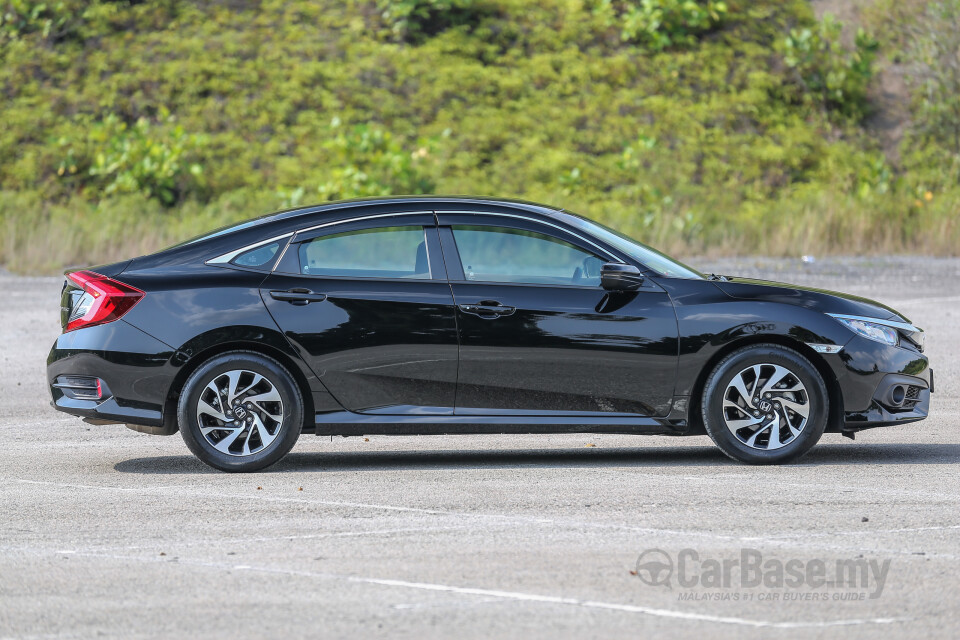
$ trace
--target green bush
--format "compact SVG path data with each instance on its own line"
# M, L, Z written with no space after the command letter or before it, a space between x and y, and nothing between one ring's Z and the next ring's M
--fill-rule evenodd
M74 10L66 2L54 0L45 1L29 0L7 0L0 4L0 46L6 40L15 40L33 33L39 34L42 39L58 39L70 31L71 19Z
M873 75L873 64L878 46L877 41L862 29L858 29L855 38L853 51L847 51L841 43L842 24L829 13L815 26L792 29L783 42L784 58L787 66L797 71L803 86L802 99L819 99L828 108L835 109L847 115L859 118L865 115L867 86Z
M199 155L206 138L188 134L164 108L156 125L146 118L140 118L131 126L112 113L88 127L86 139L78 143L63 137L58 141L64 155L57 169L57 175L78 183L81 190L104 196L141 192L169 207L189 196L198 194L203 188L203 167L190 159Z
M960 86L960 0L936 0L925 4L925 8L906 28L908 35L907 56L914 66L911 81L914 90L912 135L909 140L915 155L912 159L918 168L937 166L943 170L944 182L960 182Z
M11 41L34 38L40 43L49 45L68 40L98 39L112 32L124 32L132 28L161 24L175 15L179 0L154 0L148 3L137 0L0 0L0 47Z
M673 46L690 46L696 43L698 37L717 27L728 11L727 3L719 0L600 0L593 11L605 18L608 25L615 25L619 27L622 40L641 44L655 51L660 51Z
M69 34L54 37L37 21L0 41L0 230L5 233L0 260L27 269L51 269L60 261L92 263L148 251L223 224L278 208L343 197L408 193L481 194L543 201L583 212L670 251L688 254L710 251L785 254L898 250L958 251L958 162L932 132L912 131L900 159L886 160L873 131L859 120L868 109L873 49L868 39L844 47L835 22L818 22L805 0L736 0L708 3L572 0L496 0L390 3L373 0L246 0L227 3L168 0L63 2L72 9ZM632 7L655 31L640 29L623 40L624 19ZM62 250L44 238L61 239L72 237Z
M408 149L388 131L380 127L363 124L345 127L337 117L332 122L328 139L322 145L326 153L324 160L326 165L325 178L316 189L320 200L333 200L358 197L383 196L394 194L426 194L435 190L436 185L426 168L431 160L431 154L436 148L436 140L420 140L414 149Z
M454 26L470 25L482 17L486 9L481 0L377 0L377 9L390 34L401 41L416 42Z

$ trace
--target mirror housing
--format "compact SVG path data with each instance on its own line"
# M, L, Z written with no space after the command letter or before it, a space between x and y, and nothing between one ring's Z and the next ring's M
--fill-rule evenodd
M605 263L601 269L601 284L604 289L610 291L625 291L636 290L643 284L644 278L640 270L636 266L622 263Z

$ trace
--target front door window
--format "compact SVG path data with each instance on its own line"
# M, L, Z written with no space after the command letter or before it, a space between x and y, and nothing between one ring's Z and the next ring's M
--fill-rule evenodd
M604 261L595 255L561 239L533 231L494 226L452 225L453 232L466 281L483 282L593 286L600 286L600 268Z

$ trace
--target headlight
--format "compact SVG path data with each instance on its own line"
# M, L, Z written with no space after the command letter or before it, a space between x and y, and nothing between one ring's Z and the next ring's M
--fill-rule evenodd
M858 319L854 319L834 316L837 321L841 323L855 333L865 338L893 346L897 346L899 342L898 332L895 328L881 324Z

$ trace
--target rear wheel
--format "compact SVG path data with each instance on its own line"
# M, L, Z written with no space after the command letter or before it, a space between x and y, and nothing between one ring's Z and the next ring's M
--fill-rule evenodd
M246 472L262 469L274 463L290 451L299 436L303 423L303 402L298 386L286 369L272 359L250 352L230 352L213 358L202 365L188 378L178 402L178 419L182 436L189 449L204 463L224 471Z
M705 385L701 408L706 431L721 450L733 459L754 464L767 464L787 462L803 455L818 442L825 429L829 413L829 399L825 384L817 369L800 353L779 345L755 345L735 351L722 360L709 375Z

